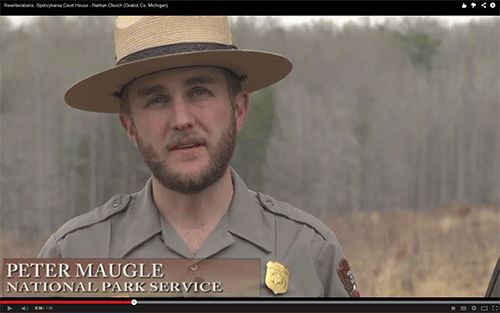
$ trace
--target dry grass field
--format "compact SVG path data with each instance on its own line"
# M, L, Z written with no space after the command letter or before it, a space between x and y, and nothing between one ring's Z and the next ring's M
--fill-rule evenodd
M484 297L491 274L500 254L500 210L498 205L472 207L466 202L454 202L445 207L418 211L410 210L361 213L330 217L326 222L335 232L357 280L362 296L373 297Z
M336 234L348 259L363 296L372 297L483 297L494 266L500 254L500 208L496 205L471 207L467 202L454 202L445 207L432 210L409 210L359 213L331 216L325 221ZM1 245L0 258L35 258L46 238L22 244L16 242L9 232L2 231L0 241Z

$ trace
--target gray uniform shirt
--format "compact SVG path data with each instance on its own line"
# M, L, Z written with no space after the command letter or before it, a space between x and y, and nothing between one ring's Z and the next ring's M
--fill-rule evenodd
M261 260L261 296L275 296L265 283L266 263L270 261L281 262L289 271L289 284L288 291L280 296L310 296L349 297L348 289L353 292L353 285L345 282L353 273L343 275L338 272L343 255L338 240L332 231L323 223L311 215L286 203L277 201L270 196L249 190L237 173L231 168L234 190L233 200L227 213L207 238L198 252L192 253L173 227L162 217L152 200L151 191L152 179L149 179L144 189L131 195L117 194L103 205L90 212L75 218L65 224L49 238L39 254L38 258L183 258L187 259L226 258L257 258Z

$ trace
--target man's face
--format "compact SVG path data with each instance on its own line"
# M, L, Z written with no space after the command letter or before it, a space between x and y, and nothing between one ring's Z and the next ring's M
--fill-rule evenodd
M186 194L195 194L210 186L221 178L226 171L235 148L237 131L242 128L247 109L246 101L247 93L241 93L230 99L225 78L220 69L205 67L167 70L151 74L136 80L130 85L127 95L131 116L122 118L128 135L137 145L145 161L158 181L166 188Z

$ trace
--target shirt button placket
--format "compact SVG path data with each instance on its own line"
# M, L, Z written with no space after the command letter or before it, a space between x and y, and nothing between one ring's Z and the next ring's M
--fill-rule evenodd
M194 284L197 283L199 284L204 281L203 280L202 278L198 277L192 278L194 277L191 273L191 275L188 274L186 278L186 281L191 282ZM190 290L189 292L184 291L184 295L190 297L196 297L200 296L199 291L198 292L194 292L195 288L195 286L193 285ZM199 265L197 264L193 264L189 266L189 271L193 273L198 271L199 269Z

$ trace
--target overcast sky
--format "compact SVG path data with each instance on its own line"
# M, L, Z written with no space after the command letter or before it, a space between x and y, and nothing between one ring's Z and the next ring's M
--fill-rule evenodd
M339 26L341 26L350 21L358 23L363 18L359 16L279 16L284 26L288 27L321 19L330 19ZM490 19L493 17L467 16L441 16L437 17L428 17L431 18L436 18L440 20L441 24L448 26L454 26L461 23L466 23L473 19L477 20L486 19ZM21 23L29 23L33 17L25 16L20 17L10 16L8 18L13 21L15 26L23 25ZM371 22L373 25L382 23L386 18L393 19L400 19L404 16L371 16ZM262 19L265 17L253 17L257 19Z

